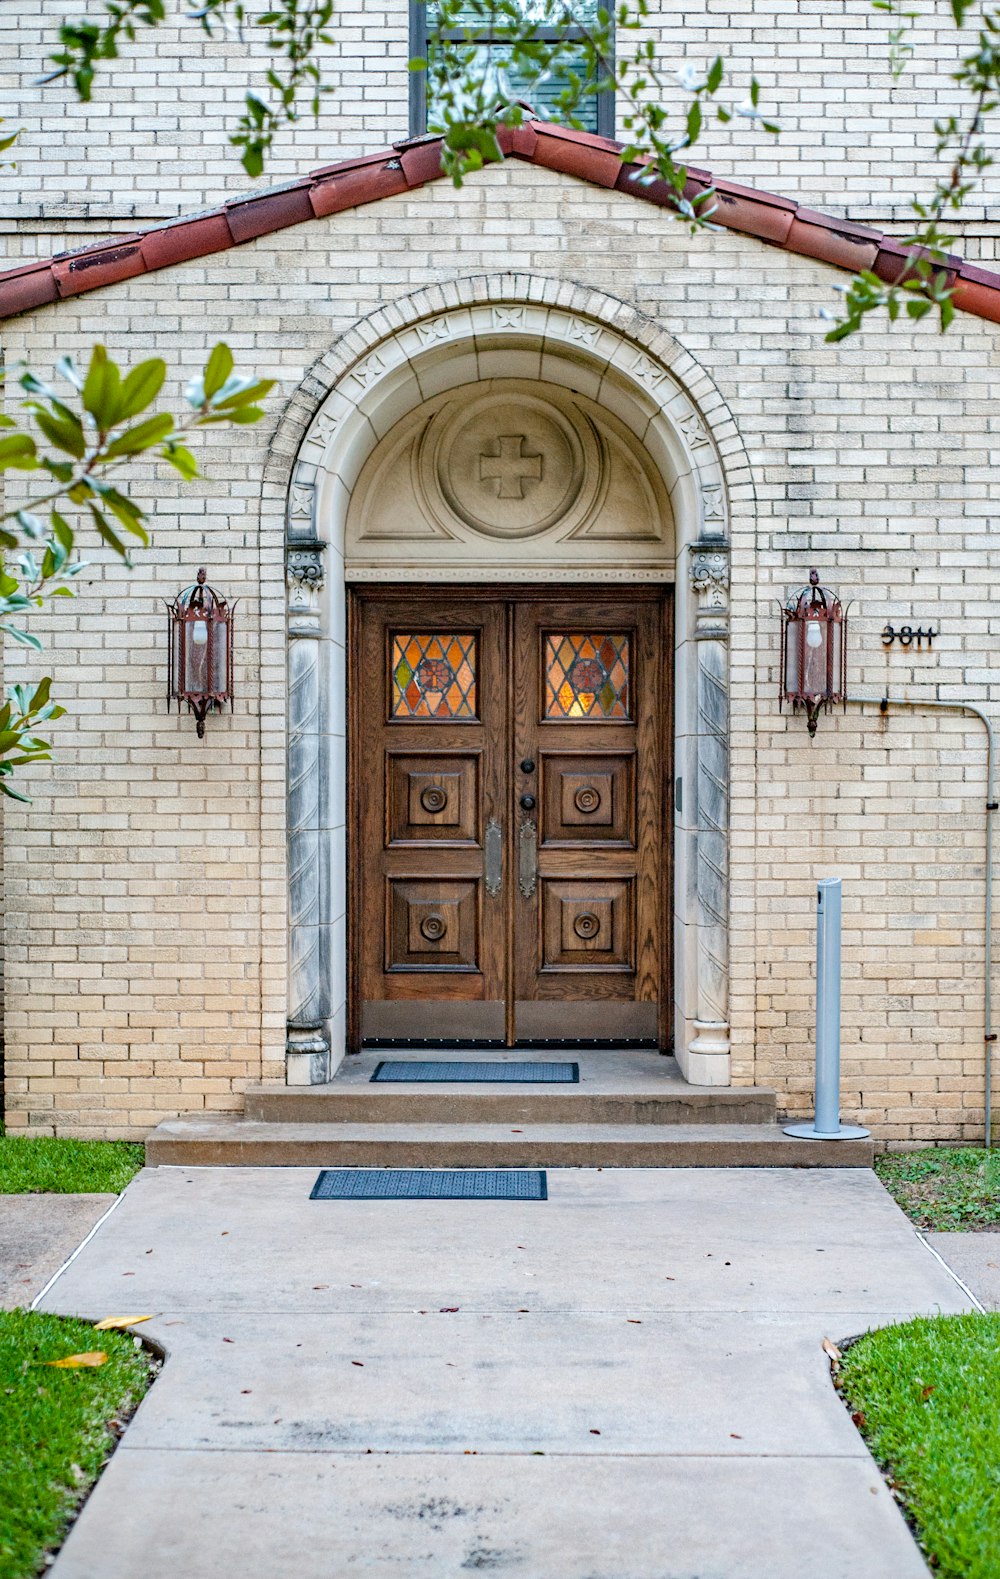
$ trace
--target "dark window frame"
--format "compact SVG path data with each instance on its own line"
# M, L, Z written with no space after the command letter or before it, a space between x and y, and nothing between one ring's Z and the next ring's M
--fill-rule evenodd
M411 138L427 134L427 104L426 71L410 72L409 91L409 128ZM423 0L409 0L409 20L410 58L425 58L427 51L427 8ZM597 135L613 139L615 135L615 97L613 89L595 94ZM535 35L543 41L555 41L563 36L560 30L549 28L538 28ZM465 39L465 31L458 31L449 36L459 43ZM480 42L487 44L495 41L485 35Z

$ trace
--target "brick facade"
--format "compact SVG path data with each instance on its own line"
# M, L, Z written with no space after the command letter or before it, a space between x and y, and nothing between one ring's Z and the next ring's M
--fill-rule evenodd
M754 479L754 525L733 535L731 649L732 736L731 1013L734 1081L776 1086L794 1113L811 1101L813 879L831 871L845 878L843 1105L885 1141L981 1138L983 1101L982 928L985 743L974 717L872 706L821 720L816 742L777 708L777 605L814 565L854 605L849 676L853 694L997 703L989 590L1000 561L991 533L1000 486L991 464L996 440L997 326L962 313L945 339L930 325L878 325L838 348L824 345L818 309L832 302L833 269L727 231L692 237L656 208L542 168L513 162L473 177L459 193L442 182L23 314L4 325L3 354L46 371L58 354L102 341L123 361L160 351L178 386L224 338L239 363L280 379L261 428L208 431L200 447L208 481L192 489L149 467L143 487L155 503L153 544L130 574L95 549L77 599L37 621L47 657L7 653L7 680L50 671L70 715L58 725L57 764L27 773L33 806L6 805L7 1121L11 1130L139 1136L166 1113L239 1108L246 1084L283 1078L285 1008L284 547L273 509L287 485L290 457L269 447L287 403L317 404L322 384L309 368L362 317L423 287L503 269L594 286L664 326L706 371L736 419ZM8 266L229 197L240 187L219 126L202 108L217 79L235 101L241 92L239 51L211 44L180 72L176 35L166 32L118 70L115 95L71 111L35 148L29 127L5 224ZM884 21L853 0L851 25L837 28L797 7L728 23L719 44L784 82L786 136L775 146L757 133L705 150L720 170L862 221L897 224L920 126L949 103L941 23L940 68L873 132L867 95L888 101L879 49ZM341 59L349 86L319 138L306 122L269 172L275 181L405 132L405 5L342 29ZM166 714L162 605L203 564L229 598L239 598L236 713L210 721L202 744L189 719ZM37 72L38 9L16 0L0 22L17 29L29 77ZM888 619L938 629L933 649L884 650L879 633ZM972 214L959 244L970 258L994 259L998 231ZM832 99L815 109L820 62ZM854 137L845 178L839 152Z

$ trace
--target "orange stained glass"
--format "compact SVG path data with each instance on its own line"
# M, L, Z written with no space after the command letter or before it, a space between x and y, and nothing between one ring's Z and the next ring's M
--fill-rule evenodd
M474 634L444 633L408 634L393 635L391 667L392 681L391 717L448 720L474 719L476 715L476 638Z
M626 719L630 717L630 666L629 637L625 634L548 633L545 638L544 661L545 689L544 718L549 719Z

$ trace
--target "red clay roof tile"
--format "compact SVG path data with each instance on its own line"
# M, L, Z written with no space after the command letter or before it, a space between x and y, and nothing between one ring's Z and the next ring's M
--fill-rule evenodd
M46 305L57 299L56 283L50 263L46 262L29 268L17 268L0 276L0 319L15 316L39 306Z
M334 167L315 181L308 192L314 214L318 217L323 217L374 201L384 197L401 193L409 189L400 156L391 153L380 155L377 161L359 162L341 171Z
M236 199L209 213L181 218L134 236L121 236L98 242L86 250L0 271L0 318L10 317L67 296L212 253L295 224L405 192L441 176L439 138L425 137L400 143L388 150L322 167L301 180L274 191ZM881 233L808 209L782 197L721 179L713 183L710 172L689 166L684 194L690 199L712 190L712 223L843 269L870 268L889 284L898 278L910 253L900 242ZM672 188L658 176L643 181L637 166L621 164L622 146L611 140L538 121L529 121L517 128L500 130L503 153L663 206L672 205ZM1000 322L1000 275L949 256L944 265L949 284L954 281L956 307L993 322Z
M175 222L147 232L141 237L140 247L148 272L225 250L233 245L233 239L225 213L215 212L192 219Z
M134 277L146 271L138 240L126 244L109 246L106 242L82 252L55 258L52 262L52 271L59 297L64 298Z
M226 204L225 212L234 243L239 244L315 218L307 187L298 184L247 199L236 200Z

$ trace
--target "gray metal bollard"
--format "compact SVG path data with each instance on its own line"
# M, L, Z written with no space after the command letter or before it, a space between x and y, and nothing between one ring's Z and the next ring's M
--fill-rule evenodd
M866 1138L870 1132L861 1127L842 1125L840 1121L841 951L842 884L840 878L822 878L817 885L817 1003L815 1098L815 1117L813 1123L786 1125L783 1132L792 1137L813 1140Z

